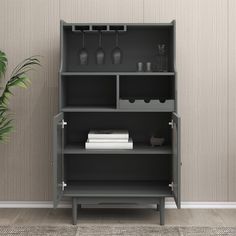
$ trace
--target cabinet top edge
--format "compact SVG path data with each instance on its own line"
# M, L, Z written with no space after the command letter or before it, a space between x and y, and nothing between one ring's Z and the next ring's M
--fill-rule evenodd
M84 71L71 72L59 71L59 75L64 76L115 76L113 77L120 76L175 76L176 74L176 72L175 71L167 72L114 72L96 72Z
M103 25L112 26L117 26L121 25L132 26L150 26L148 27L152 26L156 27L163 26L174 26L175 24L175 20L172 21L168 23L123 23L117 23L119 22L113 23L106 23L108 22L100 23L91 23L93 22L83 23L85 22L79 23L71 22L71 23L61 20L61 25L64 26L91 26L89 25L96 26L105 26Z

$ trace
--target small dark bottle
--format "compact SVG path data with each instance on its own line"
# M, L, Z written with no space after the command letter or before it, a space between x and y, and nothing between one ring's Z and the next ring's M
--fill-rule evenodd
M157 71L160 72L167 72L168 70L168 58L167 49L165 44L158 44L157 55Z

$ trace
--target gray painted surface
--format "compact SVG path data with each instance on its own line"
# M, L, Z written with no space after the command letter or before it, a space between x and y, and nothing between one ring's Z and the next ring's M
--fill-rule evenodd
M53 185L54 205L54 209L58 204L62 196L62 191L63 171L63 159L64 139L64 134L61 123L63 119L64 115L63 113L60 113L54 117L53 126L53 176Z
M136 202L138 198L148 198L153 199L153 198L171 196L171 191L169 187L163 184L157 182L149 181L129 181L123 180L125 181L79 181L72 185L67 187L64 193L65 196L89 198L103 198L101 197L109 198L109 197L118 199L119 198L130 198L137 199L133 201Z
M134 155L141 154L139 155L146 154L157 154L161 155L166 154L172 154L172 150L171 146L164 146L152 147L148 145L135 145L134 143L134 149L116 150L96 150L90 149L92 150L86 150L83 145L75 144L77 145L66 145L64 150L64 154L88 154L98 154L96 155L103 154L131 154L129 155L136 154ZM158 155L155 157L158 158ZM168 158L168 155L165 157Z
M153 203L154 199L160 204L160 223L164 225L164 207L165 197L174 196L176 204L180 208L180 120L174 112L176 108L175 30L175 22L168 24L69 24L61 21L61 66L59 76L59 85L60 107L61 113L54 118L54 188L55 192L54 199L54 205L56 206L62 195L73 198L73 223L76 224L77 214L77 205L80 203L104 201L112 202L119 200L123 202L127 200L137 202L143 201ZM83 145L87 139L87 135L90 129L127 129L135 144L133 150L86 150ZM163 44L167 45L168 65L168 72L159 72L155 70L157 44ZM115 47L115 29L119 30L119 47L123 50L124 56L123 63L119 65L111 64L110 52ZM105 64L97 65L95 61L95 55L98 45L97 38L100 29L103 35L103 42L102 46L106 56ZM78 55L82 42L82 29L86 35L85 47L89 54L88 65L80 65ZM153 72L137 72L136 63L140 61L145 62L151 61L153 66ZM165 142L163 147L150 147L150 137L156 134L164 138ZM60 123L63 118L68 124L63 132ZM62 192L62 182L66 182L67 186ZM173 119L173 129L167 124ZM168 185L173 181L173 192Z
M146 110L147 109L161 111L170 112L174 111L174 100L165 100L164 102L160 102L160 100L149 100L146 102L143 100L135 100L129 101L131 100L120 99L119 103L119 107L122 109L142 109Z
M175 113L173 113L173 141L172 139L173 143L173 173L172 171L173 177L173 192L175 201L178 208L182 207L181 206L181 183L180 184L181 178L181 163L180 148L181 148L180 144L180 140L181 124L180 117Z

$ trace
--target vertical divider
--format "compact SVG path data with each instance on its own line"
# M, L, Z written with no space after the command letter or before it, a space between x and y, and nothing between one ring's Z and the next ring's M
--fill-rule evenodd
M178 112L178 101L177 103L178 95L177 93L178 89L177 91L178 82L176 66L176 21L174 20L172 21L173 27L173 66L174 66L173 70L175 74L174 75L174 85L175 99L174 97L175 101L175 112Z
M116 109L119 109L120 107L119 101L120 93L120 87L119 83L120 85L119 80L119 75L116 75Z

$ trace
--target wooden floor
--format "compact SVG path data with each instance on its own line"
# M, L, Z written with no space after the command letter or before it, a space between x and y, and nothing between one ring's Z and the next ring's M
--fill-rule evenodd
M111 224L115 223L120 224L159 224L159 213L152 209L90 209L86 208L80 210L78 214L78 223L95 224ZM166 225L180 225L185 226L189 225L204 226L232 226L236 227L236 209L183 209L179 210L175 209L166 209ZM0 225L13 225L11 224L20 225L66 225L71 224L71 209L55 209L57 210L49 209L0 209Z

